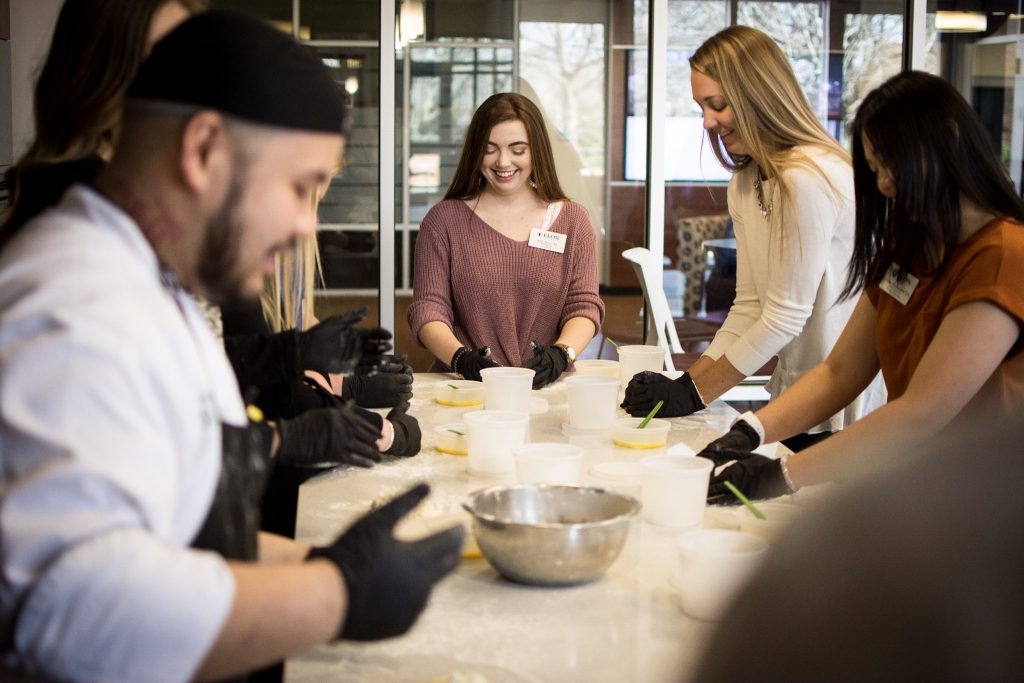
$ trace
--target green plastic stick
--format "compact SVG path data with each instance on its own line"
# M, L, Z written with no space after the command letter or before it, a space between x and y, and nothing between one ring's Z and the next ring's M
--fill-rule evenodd
M606 337L607 341L616 349L619 349L620 345L612 340L612 339Z
M446 385L448 386L454 390L459 390L459 387L449 383L449 384Z
M448 429L447 431L454 433L460 436L464 436L466 435L462 432L452 429Z
M725 481L724 484L751 512L757 519L765 520L766 516L738 489L729 481Z
M664 400L659 400L658 402L652 409L644 419L638 426L637 429L641 429L645 428L648 424L658 412L664 404Z

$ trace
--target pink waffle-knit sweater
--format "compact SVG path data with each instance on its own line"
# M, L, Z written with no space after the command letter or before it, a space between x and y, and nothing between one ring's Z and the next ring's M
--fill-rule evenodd
M530 341L545 345L554 344L563 325L573 317L590 319L600 330L605 307L598 293L596 236L583 206L567 200L549 230L567 235L566 249L561 255L509 239L480 219L462 200L445 200L434 206L423 219L415 245L414 300L407 313L413 337L418 340L421 328L431 320L447 324L461 343L472 348L490 346L493 359L504 366L520 366L530 355ZM434 369L447 369L437 362Z

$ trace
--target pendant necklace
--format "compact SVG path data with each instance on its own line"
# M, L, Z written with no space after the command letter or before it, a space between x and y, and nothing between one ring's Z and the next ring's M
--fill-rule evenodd
M772 210L772 202L765 203L764 194L762 183L759 175L755 177L754 184L760 214L766 221L770 217Z

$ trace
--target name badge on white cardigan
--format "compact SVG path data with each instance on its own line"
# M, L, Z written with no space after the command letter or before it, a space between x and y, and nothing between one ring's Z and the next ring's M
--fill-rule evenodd
M879 284L880 289L898 301L901 305L906 305L920 280L907 272L901 282L899 279L900 271L896 264L892 264L882 281Z
M540 229L531 229L528 246L558 253L564 253L566 245L567 235Z

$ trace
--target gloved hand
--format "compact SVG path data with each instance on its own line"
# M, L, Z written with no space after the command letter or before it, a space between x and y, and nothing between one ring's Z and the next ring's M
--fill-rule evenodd
M353 326L369 313L369 308L364 307L344 314L332 316L303 332L297 333L298 341L297 345L300 368L305 369L312 369L334 373L350 373L359 360L363 350L361 333Z
M533 380L533 389L538 389L557 380L568 367L569 361L567 354L562 348L555 346L543 346L532 340L531 345L534 355L523 363L523 367L534 369L535 373Z
M291 419L277 421L276 426L280 440L276 455L279 462L293 465L310 466L328 463L356 465L362 467L370 467L382 459L375 442L380 438L383 419L380 415L360 409L350 402L339 408L321 408L307 411Z
M408 414L402 409L396 408L388 413L387 418L392 424L394 429L394 439L391 446L385 453L399 457L409 457L417 454L421 447L421 432L419 424L416 418Z
M499 366L499 364L490 358L490 347L483 347L479 349L473 349L463 346L454 353L449 367L464 378L468 380L481 381L480 369Z
M407 362L408 356L405 354L396 355L386 354L381 357L381 362L371 365L356 365L355 374L360 375L371 375L379 373L404 373L413 376L413 369Z
M429 492L428 485L420 484L387 504L371 512L356 522L331 545L311 549L307 559L325 558L336 564L344 579L348 594L347 611L339 637L354 640L374 640L400 635L409 629L425 606L434 584L455 568L460 560L464 532L461 525L414 542L400 542L393 537L393 530L399 520L419 503Z
M361 355L355 369L356 374L370 374L380 371L381 366L385 364L389 358L394 358L388 353L392 348L392 332L379 326L374 328L357 328L362 336Z
M625 399L621 405L633 417L645 417L660 400L665 401L657 417L679 417L689 415L706 407L689 374L685 373L679 378L672 380L659 373L648 371L635 374L625 389Z
M369 408L378 408L391 407L408 404L412 397L412 387L413 379L412 375L401 372L379 372L365 375L354 374L345 378L342 385L341 398L348 400L352 400L361 406Z
M744 420L738 420L725 435L711 442L701 451L696 455L710 459L714 462L716 467L726 463L731 460L739 460L747 458L760 444L760 438L756 430Z
M707 500L710 505L735 505L741 502L725 485L726 480L730 482L739 490L750 499L759 499L772 498L793 492L785 481L780 461L756 454L748 454L748 456L728 466L718 474L711 477Z

